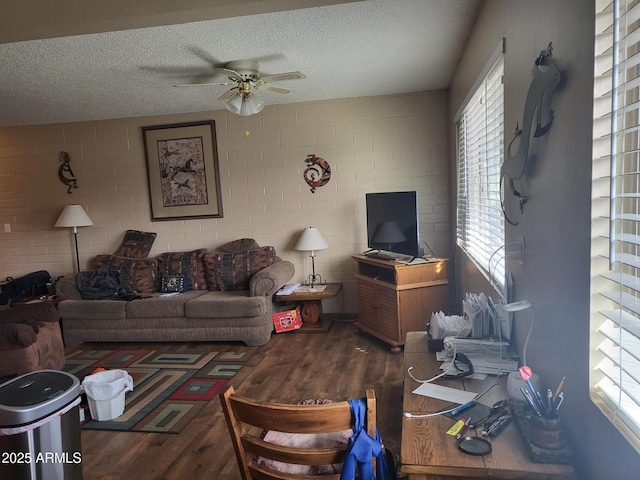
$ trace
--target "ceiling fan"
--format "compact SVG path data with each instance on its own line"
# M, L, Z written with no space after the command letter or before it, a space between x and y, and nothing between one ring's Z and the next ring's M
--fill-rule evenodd
M231 112L243 116L248 116L260 112L266 104L250 90L257 89L264 86L266 90L281 94L288 94L291 90L271 85L271 83L288 80L303 79L307 77L298 71L261 76L258 67L257 60L240 60L227 63L221 70L226 74L229 80L228 82L173 85L177 87L189 87L231 85L235 85L217 99L221 101L226 101L225 106Z

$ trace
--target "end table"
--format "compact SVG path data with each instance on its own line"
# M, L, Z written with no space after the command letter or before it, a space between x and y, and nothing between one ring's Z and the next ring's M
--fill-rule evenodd
M317 287L326 287L323 289L318 288L318 291L308 290L306 286L302 291L298 290L288 295L275 295L275 301L301 303L301 314L303 322L303 326L297 331L307 333L323 333L328 331L331 325L331 319L322 317L322 299L328 299L335 298L342 289L343 283L329 283L325 285L320 285Z

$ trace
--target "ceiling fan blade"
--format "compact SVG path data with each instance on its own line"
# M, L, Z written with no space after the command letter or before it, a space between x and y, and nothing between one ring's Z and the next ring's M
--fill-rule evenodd
M291 90L279 87L268 85L266 88L266 90L281 94L287 94L291 92Z
M230 85L234 85L234 82L225 82L221 83L205 83L185 84L177 84L173 86L175 87L191 87L212 86L219 86Z
M233 88L232 88L219 97L218 100L222 101L223 100L227 100L231 98L238 93L238 89L239 88L235 87Z
M296 71L294 72L282 73L278 74L261 76L260 79L265 83L282 81L289 80L304 79L307 77L300 72Z
M225 68L221 68L221 69L228 77L229 78L234 81L240 82L244 81L244 79L242 75L236 71L231 69Z

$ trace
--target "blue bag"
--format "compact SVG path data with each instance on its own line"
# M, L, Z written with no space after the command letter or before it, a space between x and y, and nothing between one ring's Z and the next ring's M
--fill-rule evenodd
M364 398L349 400L349 402L354 420L353 435L349 438L345 460L341 472L340 480L353 480L357 469L360 480L392 480L394 479L385 460L382 444L377 427L376 428L376 439L371 437L366 430L365 420L366 408L366 403ZM372 464L372 459L376 457L376 474L374 475Z

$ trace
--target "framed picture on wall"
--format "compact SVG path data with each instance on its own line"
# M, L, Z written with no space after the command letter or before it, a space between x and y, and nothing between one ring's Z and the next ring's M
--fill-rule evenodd
M198 122L146 127L142 128L146 159L151 208L152 221L210 217L223 217L216 139L215 122L211 120Z

